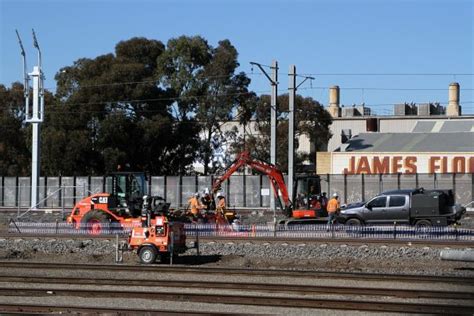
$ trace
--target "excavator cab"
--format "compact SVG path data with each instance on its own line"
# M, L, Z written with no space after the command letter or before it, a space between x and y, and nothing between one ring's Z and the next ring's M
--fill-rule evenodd
M322 209L323 209L320 197L321 191L320 184L320 180L319 176L315 175L307 175L303 176L297 176L295 180L294 189L292 217L295 218L316 218L321 217Z
M297 176L295 180L294 189L294 195L293 200L295 209L316 209L320 208L320 204L318 207L318 204L321 192L320 185L320 178L315 175L313 176Z
M144 173L136 172L117 172L109 175L112 179L108 192L110 193L109 202L109 208L117 210L120 214L120 210L129 212L133 215L138 215L141 209L142 200L143 196L147 194L147 181Z

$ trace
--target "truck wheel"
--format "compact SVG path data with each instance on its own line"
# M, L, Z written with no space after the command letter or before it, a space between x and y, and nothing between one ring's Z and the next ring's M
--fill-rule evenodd
M345 224L347 226L361 226L362 224L360 220L356 218L351 218L347 220Z
M85 229L88 234L97 235L107 233L110 227L110 217L106 213L99 211L90 211L85 214L81 221L81 227L85 228Z
M432 225L431 221L427 220L418 220L415 224L416 228L424 228L431 227Z
M138 253L141 263L148 264L154 263L156 261L157 255L157 251L155 247L151 246L145 246L140 249L139 254Z

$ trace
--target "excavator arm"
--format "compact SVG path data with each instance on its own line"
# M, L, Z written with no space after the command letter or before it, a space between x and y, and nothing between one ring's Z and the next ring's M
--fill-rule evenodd
M248 151L241 152L234 162L227 168L225 173L214 182L212 189L213 194L217 192L220 188L222 183L230 177L235 172L240 168L244 166L248 166L254 170L265 175L269 178L276 199L280 204L281 208L287 213L291 214L292 204L288 194L287 188L285 184L283 175L279 169L278 169L272 164L259 160L253 159ZM281 201L278 192L280 191L283 202Z

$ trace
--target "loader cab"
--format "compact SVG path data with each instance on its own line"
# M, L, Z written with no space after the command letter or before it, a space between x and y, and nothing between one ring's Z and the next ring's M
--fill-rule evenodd
M110 208L127 209L133 212L140 211L143 196L147 194L148 192L146 177L144 173L136 172L118 172L108 175L111 179L110 186L108 192L110 194L112 201L110 204Z
M320 180L319 176L314 175L312 176L297 176L295 180L293 201L295 205L295 209L318 209L318 199L321 193Z

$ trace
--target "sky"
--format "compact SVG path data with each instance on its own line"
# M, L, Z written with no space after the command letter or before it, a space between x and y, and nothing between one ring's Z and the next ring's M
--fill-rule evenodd
M324 105L328 105L328 86L339 85L341 89L341 103L347 106L364 103L379 115L390 114L394 104L406 102L424 103L429 102L448 103L448 87L451 82L459 82L461 87L461 102L463 114L474 114L474 57L473 52L474 30L474 0L384 0L337 0L333 1L289 0L203 0L199 1L91 0L0 0L0 83L9 86L15 81L22 81L22 67L20 50L14 29L19 31L27 53L29 72L37 60L30 31L34 27L43 56L43 68L46 78L45 87L54 91L56 84L53 78L60 68L71 65L79 58L92 58L112 52L119 41L140 37L159 40L166 44L169 39L184 35L201 35L215 48L220 40L229 39L239 53L239 70L247 73L252 80L251 89L259 94L270 93L270 83L257 67L252 70L250 61L270 65L275 59L279 66L279 94L288 93L288 67L294 64L299 75L311 74L315 79L303 83L298 90L299 94L314 98Z

